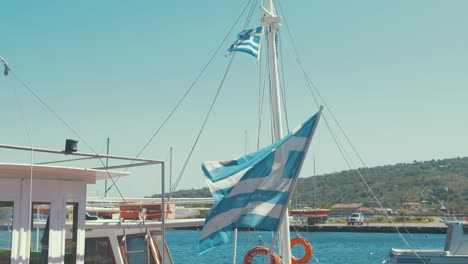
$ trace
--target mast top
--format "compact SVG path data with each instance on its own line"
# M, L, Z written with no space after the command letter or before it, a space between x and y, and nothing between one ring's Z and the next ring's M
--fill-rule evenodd
M267 10L265 7L261 6L260 9L264 16L262 20L263 23L277 29L279 29L281 25L281 17L277 16L272 10Z
M271 12L271 14L275 15L275 11L274 7L273 0L269 0L268 2L269 12Z

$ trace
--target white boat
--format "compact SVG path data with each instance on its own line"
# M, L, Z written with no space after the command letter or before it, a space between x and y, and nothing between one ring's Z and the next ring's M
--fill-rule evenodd
M94 184L98 180L116 177L129 176L127 172L110 171L105 168L96 169L58 166L47 164L9 164L0 164L0 263L116 263L173 263L170 252L165 241L165 228L173 227L202 226L203 219L166 220L166 206L164 198L161 200L159 216L157 220L148 220L149 211L143 207L138 212L138 219L121 218L114 220L86 220L86 189L88 184ZM162 165L161 161L128 158L122 157L68 152L3 145L0 145L1 149L19 150L37 153L45 153L71 156L72 155L95 159L106 158L135 162L129 166ZM127 164L118 167L129 167Z
M392 249L388 260L383 262L387 264L411 264L415 263L436 264L464 264L468 263L468 221L446 221L447 228L447 235L444 250L432 249L420 249L416 250L408 249Z

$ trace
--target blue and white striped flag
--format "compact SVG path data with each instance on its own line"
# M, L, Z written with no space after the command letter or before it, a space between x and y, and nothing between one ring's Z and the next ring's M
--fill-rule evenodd
M263 149L235 160L224 162L215 161L202 163L202 168L206 176L209 188L214 198L215 203L208 213L205 222L199 241L199 253L203 253L217 246L228 242L233 229L245 227L258 228L266 230L276 230L283 207L288 205L287 198L291 183L298 176L301 165L319 118L320 112L308 120L300 127L279 141Z
M247 53L257 58L259 53L261 36L262 34L262 27L257 27L257 28L245 30L238 34L237 39L230 47L228 50L230 52L239 51Z

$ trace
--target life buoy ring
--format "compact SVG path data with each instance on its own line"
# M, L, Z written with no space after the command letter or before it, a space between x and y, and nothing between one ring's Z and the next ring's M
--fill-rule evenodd
M260 254L265 255L267 255L270 248L262 246L258 246L253 248L248 251L244 258L244 264L251 264L254 257ZM270 262L273 264L280 264L280 259L276 253L274 252L272 252L270 258Z
M301 258L297 258L292 255L291 254L291 259L293 264L303 264L308 263L308 262L311 258L313 254L313 248L309 241L301 237L296 237L290 240L291 249L296 245L301 245L304 247L305 253L303 257Z

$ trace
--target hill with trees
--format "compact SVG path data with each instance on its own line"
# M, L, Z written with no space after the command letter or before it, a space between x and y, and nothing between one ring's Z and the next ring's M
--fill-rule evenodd
M468 157L438 160L422 161L415 161L411 163L405 163L337 172L314 177L300 178L297 189L292 200L292 207L302 207L306 206L328 208L337 203L362 203L366 206L377 207L373 194L381 202L384 207L399 208L403 202L422 202L436 206L443 204L448 206L449 210L453 210L458 213L468 213ZM175 192L172 197L212 197L207 187L202 189L182 190Z

